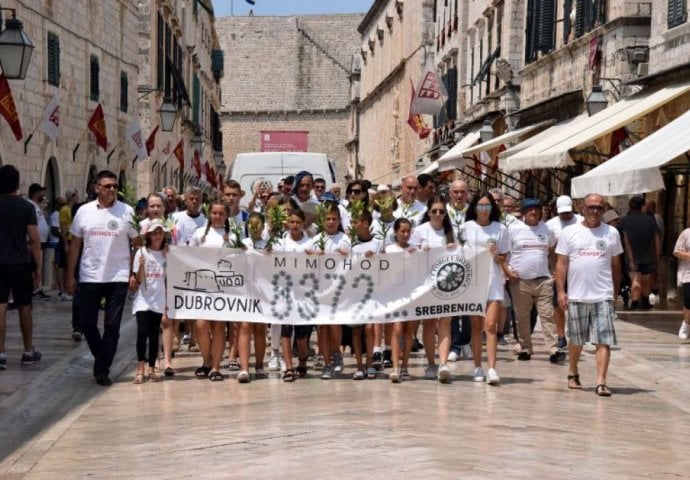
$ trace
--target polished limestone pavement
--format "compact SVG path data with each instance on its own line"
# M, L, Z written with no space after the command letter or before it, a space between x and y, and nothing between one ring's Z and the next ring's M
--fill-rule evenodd
M0 372L0 479L217 478L418 478L459 479L502 478L690 478L690 344L678 342L679 311L623 313L617 327L621 348L613 351L608 383L614 396L602 399L594 394L595 378L594 354L584 352L580 367L584 390L570 392L566 386L566 365L551 365L536 333L536 353L529 362L517 362L509 347L500 347L498 369L502 382L498 388L471 382L472 363L465 360L452 364L452 384L444 385L423 379L423 354L416 354L411 372L415 379L394 386L382 375L377 380L351 381L349 375L329 381L320 380L316 371L310 370L311 377L284 385L277 376L240 385L231 377L216 383L193 378L199 355L181 352L176 359L178 374L171 380L133 386L135 321L125 314L119 351L113 370L114 385L108 389L96 385L91 374L91 362L86 343L76 344L70 338L69 304L50 300L36 304L35 344L45 358L34 366L21 366L16 312L8 317L8 369ZM346 354L346 373L353 372L353 358Z

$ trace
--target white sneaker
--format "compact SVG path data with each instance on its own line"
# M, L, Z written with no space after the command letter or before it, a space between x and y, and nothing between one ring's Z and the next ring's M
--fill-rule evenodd
M461 346L461 354L464 359L468 360L472 360L473 358L473 352L471 346L472 345L467 344Z
M389 373L389 379L390 379L392 383L400 383L401 379L401 377L398 371L397 370L393 370L393 371Z
M449 381L450 373L450 368L445 364L444 364L439 367L438 372L438 381L441 383L446 383Z
M287 368L286 363L283 357L281 356L280 355L279 362L280 366L280 370L282 373L286 372Z
M690 324L689 324L684 321L683 321L680 328L678 335L679 339L683 340L687 340L690 336Z
M428 365L425 370L425 379L428 379L432 380L437 378L437 366L435 365Z
M448 356L448 361L452 362L456 362L459 360L460 356L457 352L453 351L451 351Z
M237 381L240 383L249 383L250 379L249 374L247 371L240 371L237 376Z
M500 378L497 373L495 369L491 368L487 371L486 380L487 384L492 385L499 385L500 383Z
M279 355L275 354L272 354L268 363L267 367L269 371L278 371L280 367L279 366Z
M483 382L485 379L485 375L484 371L482 367L475 367L475 368L472 375L473 381L478 382Z

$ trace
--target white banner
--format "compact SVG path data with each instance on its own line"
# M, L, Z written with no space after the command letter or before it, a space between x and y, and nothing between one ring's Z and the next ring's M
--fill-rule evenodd
M409 253L393 253L370 256L314 255L287 253L270 253L222 248L171 247L167 259L167 302L169 318L293 324L347 324L378 323L461 315L484 315L491 258L485 248L475 249L466 246L453 249L439 248Z

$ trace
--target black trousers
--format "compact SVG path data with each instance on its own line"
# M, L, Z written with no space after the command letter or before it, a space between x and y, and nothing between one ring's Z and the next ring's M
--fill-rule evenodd
M94 376L101 374L108 374L117 350L120 332L120 327L123 310L125 304L128 288L127 282L111 282L107 283L79 283L79 304L80 308L79 319L81 330L88 344L94 359ZM98 328L98 321L101 298L105 298L105 311L102 336Z
M459 354L461 346L470 344L471 338L471 321L469 316L456 316L451 318L451 350Z
M137 359L140 363L146 359L146 346L148 340L148 363L151 368L155 367L159 346L159 336L162 314L151 311L136 311L137 327L137 338L136 343Z

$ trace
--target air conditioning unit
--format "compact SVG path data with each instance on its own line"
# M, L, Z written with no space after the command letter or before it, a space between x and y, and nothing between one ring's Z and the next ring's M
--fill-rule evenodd
M637 76L642 77L643 77L648 75L649 67L649 63L647 62L643 62L638 64L637 65Z

